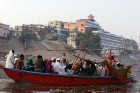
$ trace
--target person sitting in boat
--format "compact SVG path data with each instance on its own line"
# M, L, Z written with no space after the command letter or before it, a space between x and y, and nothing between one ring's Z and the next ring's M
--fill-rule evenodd
M49 59L45 59L43 65L44 63L44 72L47 73L52 73L53 72L52 65L52 61Z
M97 76L105 76L105 68L100 64L99 63L96 69L97 69Z
M14 68L14 52L16 52L12 49L13 50L10 50L9 54L8 54L6 59L6 63L5 67L8 68Z
M84 75L86 76L90 76L91 74L91 69L90 64L91 64L89 60L88 62L87 60L86 65L84 69Z
M106 67L108 66L104 65L105 72L105 76L110 76L111 75L110 70Z
M73 74L76 75L82 75L83 77L84 73L83 62L78 62L80 63L76 66L76 70L75 68Z
M77 68L81 61L81 58L80 60L76 60L72 65L72 70L75 70Z
M94 62L91 62L91 73L90 71L91 75L91 76L95 76L97 72L96 65Z
M56 58L54 57L50 60L52 61L51 66L52 64L52 68L54 68L54 65L56 61Z
M27 61L26 66L26 70L30 71L34 71L34 67L32 55L30 55L28 60Z
M38 55L38 56L35 62L34 61L35 68L34 66L34 71L41 72L43 72L43 59L41 55Z
M54 64L54 69L53 67L54 72L57 72L59 74L66 74L65 71L65 67L67 66L61 66L60 62L60 58L57 58L55 63Z
M127 77L128 76L134 75L132 68L130 68L127 73Z
M65 59L66 63L66 70L71 70L72 69L73 61L71 59L70 61L66 60Z
M60 65L63 66L61 67L66 66L67 62L65 58L61 58L63 59L60 59Z
M20 56L16 61L14 67L16 69L22 70L24 67L24 55L22 53Z
M117 62L115 67L118 69L123 68L124 68L124 65L119 62Z

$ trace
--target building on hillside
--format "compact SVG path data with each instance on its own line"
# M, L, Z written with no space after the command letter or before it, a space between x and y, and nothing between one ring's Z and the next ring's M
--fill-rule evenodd
M5 37L6 39L9 34L9 25L8 25L1 23L0 24L0 37Z
M69 32L73 31L77 29L76 24L77 23L72 23L64 22L64 29L68 30Z
M89 14L88 19L82 19L76 20L76 23L74 23L64 22L64 29L66 29L70 32L73 31L77 30L75 31L85 32L86 30L86 28L93 28L91 29L96 30L101 29L101 26L95 21L93 16L91 14L90 16Z
M17 38L21 37L22 30L22 26L15 26L13 34L15 38L16 36Z
M9 30L9 34L10 36L14 36L14 31L13 27L10 27Z
M77 30L81 32L85 32L86 28L85 24L86 24L87 19L81 19L76 21Z
M36 38L37 37L39 40L44 38L45 36L47 27L45 25L37 24L30 24L28 25L24 24L23 23L22 28L23 33L28 33L30 36L30 38ZM39 37L40 38L38 38L38 37ZM42 37L42 38L41 39L41 37Z
M58 32L62 29L64 28L64 22L60 21L49 21L48 24L49 27L52 27L56 29L57 31L58 29Z
M78 47L76 45L76 32L71 32L68 38L67 39L67 45L72 46L74 48Z
M83 32L87 31L86 30L86 28L90 28L94 30L98 30L101 29L101 26L95 21L93 16L91 14L90 16L89 14L88 19L81 19L76 21L76 26L78 30L78 31Z
M34 35L34 33L45 29L46 27L46 26L39 24L28 24L30 25L23 24L22 26L22 30L25 32L33 33Z
M98 34L100 36L101 40L101 45L103 49L104 50L108 50L110 49L113 51L111 52L116 54L114 55L119 55L119 52L120 50L123 46L122 41L123 43L123 37L121 36L116 35L112 34L109 32L103 30L99 30L97 31L93 31L92 30L93 34ZM105 51L102 52L104 53Z
M63 28L63 22L61 21L49 21L48 24L48 26L53 27L58 27Z
M56 28L54 29L58 30L58 32L63 29L64 29L70 32L74 31L78 31L85 32L86 30L86 28L93 28L91 29L96 30L101 29L101 26L95 21L94 16L90 15L89 15L87 19L80 19L75 21L77 22L69 22L55 21L49 21L48 26L51 27Z

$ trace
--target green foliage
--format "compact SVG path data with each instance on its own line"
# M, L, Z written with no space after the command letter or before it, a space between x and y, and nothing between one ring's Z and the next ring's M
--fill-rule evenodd
M132 48L134 49L138 49L138 45L136 41L134 40L132 40Z
M132 46L132 49L137 50L138 49L138 45L136 41L134 40L128 39L124 39L125 48L127 49L131 49Z
M76 42L77 46L79 46L80 42L82 42L83 48L90 49L102 49L101 44L100 40L101 42L101 40L99 35L95 35L91 32L93 31L89 29L87 29L85 33L81 33L79 32L77 33ZM102 51L97 50L99 51L88 50L90 51L85 51L89 54L94 54L94 53L98 55L100 55L100 52Z

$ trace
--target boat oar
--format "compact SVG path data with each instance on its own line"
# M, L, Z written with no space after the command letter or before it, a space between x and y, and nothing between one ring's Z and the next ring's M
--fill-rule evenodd
M76 64L76 62L78 61L78 58L80 55L79 53L78 56L73 64ZM70 69L70 73L72 73L73 69L72 69L73 67ZM73 65L72 65L73 66Z

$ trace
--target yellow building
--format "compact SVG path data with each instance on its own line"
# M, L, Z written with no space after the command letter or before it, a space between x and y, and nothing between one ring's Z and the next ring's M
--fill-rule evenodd
M68 45L73 47L74 48L78 47L76 45L76 32L71 32L69 37L67 39L67 43Z

